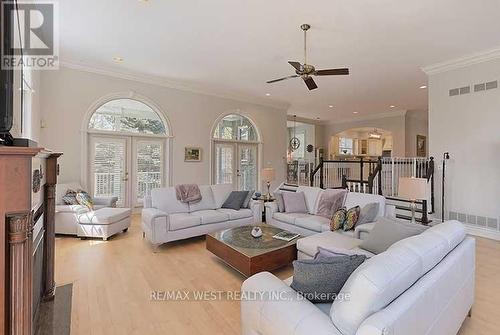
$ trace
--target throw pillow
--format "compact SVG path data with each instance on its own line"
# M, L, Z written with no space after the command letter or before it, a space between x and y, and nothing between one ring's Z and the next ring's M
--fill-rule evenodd
M344 223L343 230L346 231L350 230L354 228L359 218L360 210L360 206L355 206L347 211L346 215L346 219Z
M302 192L285 192L284 191L283 196L285 211L287 213L306 213L308 212L304 193Z
M283 193L280 191L278 191L274 193L274 198L276 199L276 203L278 208L278 212L285 212L285 208L284 204Z
M92 197L86 192L81 190L79 190L76 195L76 199L78 203L79 204L87 207L91 210L93 210L93 207L94 205Z
M222 208L232 209L236 210L240 210L248 194L248 191L232 191L224 203L223 202Z
M348 190L332 189L326 189L321 195L318 206L317 215L330 219L331 219L333 215L338 209L342 207Z
M403 239L420 234L429 227L418 224L414 224L401 221L397 221L386 218L379 218L373 228L367 239L363 241L359 247L375 254L381 253L385 251L393 244Z
M331 231L335 231L340 229L343 228L345 220L347 215L347 211L345 207L343 207L335 212L332 217L330 224L330 229Z
M67 205L77 205L79 204L76 198L77 193L73 190L67 190L66 194L62 197L63 202Z
M366 205L361 209L361 210L358 221L356 225L360 225L368 223L373 222L376 220L379 210L380 203L370 203Z
M249 208L250 206L250 202L252 198L255 191L253 190L249 191L248 192L247 197L245 199L243 203L242 208Z
M359 255L363 255L369 258L371 257L371 253L370 253L358 248L350 250L351 249L344 249L340 248L330 247L327 249L322 247L318 247L318 252L315 254L314 259L322 259L331 257L346 256Z
M294 271L292 284L290 286L296 291L300 293L307 299L315 303L323 303L332 302L354 270L365 261L366 256L362 255L339 255L341 256L324 258L299 260L293 262Z

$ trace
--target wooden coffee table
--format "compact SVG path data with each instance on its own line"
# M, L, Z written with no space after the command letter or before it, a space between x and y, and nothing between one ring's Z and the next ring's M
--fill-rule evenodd
M206 235L206 248L229 265L247 277L259 272L266 271L270 271L291 264L297 257L296 243L298 238L288 242L275 239L272 237L283 230L273 226L267 225L258 225L263 230L263 236L259 238L255 238L251 236L251 231L254 226L245 226L232 228Z

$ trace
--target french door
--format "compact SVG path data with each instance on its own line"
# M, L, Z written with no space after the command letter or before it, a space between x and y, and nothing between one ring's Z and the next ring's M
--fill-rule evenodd
M165 139L119 136L91 135L89 155L90 171L89 176L91 191L94 197L105 197L114 196L118 197L118 207L138 207L142 205L144 196L149 194L151 189L160 187L164 185L165 175Z
M213 174L213 179L216 184L233 184L233 188L237 190L257 190L258 170L258 145L254 144L214 141Z

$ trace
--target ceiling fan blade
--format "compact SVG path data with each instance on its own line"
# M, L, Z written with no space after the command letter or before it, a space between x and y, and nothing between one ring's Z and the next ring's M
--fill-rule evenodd
M319 88L318 87L312 77L311 77L308 76L303 78L304 81L309 90L313 90L317 88Z
M299 62L295 62L289 61L288 63L298 71L300 71L298 72L302 71L302 66Z
M292 75L290 76L289 76L281 78L268 81L265 83L273 83L289 79L299 77L298 75Z
M340 68L336 69L317 70L314 74L318 76L335 75L349 75L349 69L347 68Z

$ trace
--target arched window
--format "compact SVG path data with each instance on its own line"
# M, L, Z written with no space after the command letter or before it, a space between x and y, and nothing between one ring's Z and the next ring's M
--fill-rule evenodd
M167 143L169 132L168 124L159 110L141 101L129 98L116 98L97 106L89 118L87 126L88 140L88 187L95 197L106 197L113 196L118 197L118 205L126 207L136 207L141 206L145 195L150 194L151 189L160 187L166 183L167 169Z
M97 130L121 132L141 134L167 135L166 127L158 114L149 106L139 101L130 99L117 99L108 102L99 107L93 114L89 122L88 128Z
M233 189L246 190L256 190L258 186L258 169L259 137L258 132L252 121L246 117L238 114L230 114L221 118L215 126L212 136L213 142L212 169L213 173L212 179L215 184L233 184Z

